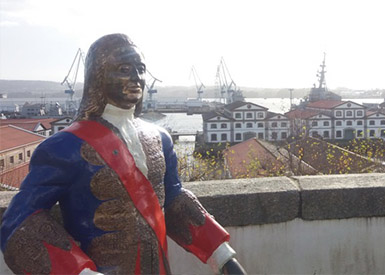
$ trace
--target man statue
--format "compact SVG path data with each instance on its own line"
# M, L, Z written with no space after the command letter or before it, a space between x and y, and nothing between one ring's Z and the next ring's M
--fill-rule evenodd
M29 173L21 185L20 191L13 199L3 217L1 232L1 246L6 263L14 273L41 274L148 274L170 274L167 252L166 233L185 249L213 267L215 273L245 273L234 257L235 253L228 243L229 235L207 212L192 193L182 188L177 171L177 160L169 134L160 128L137 118L141 111L146 68L142 54L127 36L122 34L110 34L99 39L91 45L86 58L84 93L77 117L72 125L41 143L35 151L31 160ZM62 225L53 220L48 211L57 201L60 205L63 221Z

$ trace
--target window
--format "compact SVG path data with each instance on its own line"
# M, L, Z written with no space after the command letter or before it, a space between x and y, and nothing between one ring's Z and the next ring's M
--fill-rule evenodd
M239 118L240 120L241 116L241 113L235 113L235 118Z
M336 137L342 137L342 131L336 131Z
M272 122L271 126L273 127L277 127L278 126L277 122Z
M324 131L323 134L324 139L325 138L329 138L329 131Z
M241 128L241 123L236 123L235 126L235 128Z
M246 118L253 118L253 117L252 113L246 113Z
M312 121L312 126L318 126L318 122L316 121Z
M264 127L263 123L259 123L257 124L258 128L263 128Z
M31 151L29 149L27 152L27 157L31 157Z
M357 116L363 116L363 111L362 110L358 110L357 112Z
M211 127L209 128L213 129L217 129L217 124L211 124Z
M221 134L221 139L222 141L226 141L227 139L227 135L228 134L225 133Z
M346 124L348 126L352 126L352 121L347 121Z
M346 111L346 116L350 117L353 116L353 112L349 110L350 111Z
M370 137L374 137L375 135L375 130L370 130L369 135Z
M18 158L19 160L23 160L23 154L21 153L19 153Z
M262 112L258 112L257 115L258 118L264 118L264 113Z
M217 134L211 134L211 141L217 141Z
M262 133L258 133L258 139L264 139L264 134Z
M277 132L272 132L272 136L271 134L272 139L276 140L278 136Z
M359 120L357 121L357 125L360 125L358 126L363 125L363 121Z
M385 137L385 130L381 130L381 137Z
M235 138L237 140L241 140L242 138L241 133L236 133Z
M357 130L357 137L363 137L363 131L361 130Z
M284 139L288 138L287 137L287 133L286 132L282 132L281 134L281 138Z
M380 123L380 125L385 125L385 120L381 120Z
M252 123L246 123L246 128L252 128Z
M324 121L323 124L323 126L329 126L329 121Z
M342 111L336 111L335 113L336 117L341 117L342 115Z
M342 121L336 121L336 126L342 126Z
M375 125L375 121L374 120L370 120L369 123L369 125Z
M226 123L222 123L221 125L221 129L226 129L227 128L227 124Z
M285 122L281 122L281 127L287 127L287 123Z
M318 136L318 132L316 131L312 131L311 133L312 137L317 137Z
M10 156L10 162L11 164L14 163L14 156Z
M3 168L5 166L5 162L4 159L0 159L0 168Z

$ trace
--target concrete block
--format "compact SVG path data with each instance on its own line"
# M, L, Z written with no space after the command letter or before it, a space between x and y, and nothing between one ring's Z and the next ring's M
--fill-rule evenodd
M369 173L371 174L329 175L331 176L305 176L297 178L301 191L301 218L305 220L339 219L357 217L372 217L385 215L385 174Z
M234 180L222 180L199 182L185 183L184 187L190 190L196 195L207 210L215 217L218 222L224 226L240 226L285 222L298 217L299 205L299 190L295 184L289 179L285 177L273 177L271 178L261 178Z

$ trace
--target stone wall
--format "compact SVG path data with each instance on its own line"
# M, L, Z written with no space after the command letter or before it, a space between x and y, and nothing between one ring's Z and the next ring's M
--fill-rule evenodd
M198 196L201 202L232 235L230 243L237 251L239 260L250 274L385 274L385 268L385 197L385 174L362 174L358 175L309 176L289 178L285 177L198 182L188 183L184 185ZM182 253L180 248L170 241L170 260L172 269L175 274L210 274L209 269L187 253ZM0 195L0 212L3 212L13 193L3 191ZM0 274L5 268L0 264Z

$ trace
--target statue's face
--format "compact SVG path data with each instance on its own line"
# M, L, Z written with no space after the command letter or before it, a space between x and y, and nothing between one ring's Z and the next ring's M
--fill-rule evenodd
M145 79L146 67L142 55L135 46L128 45L114 51L108 56L104 78L104 84L103 89L108 103L123 109L129 109L135 106L143 96L143 91L145 84Z

